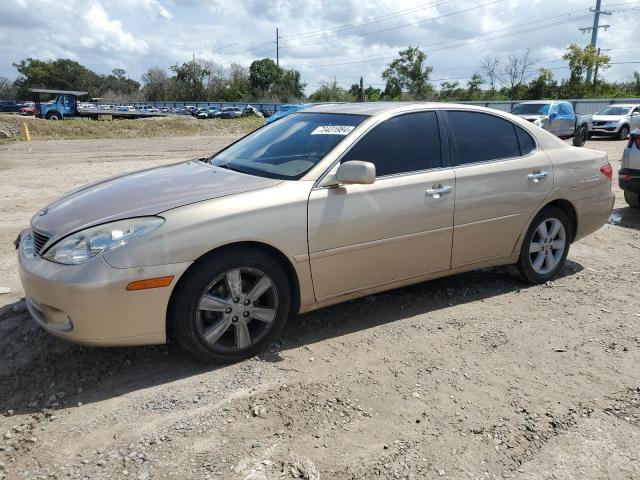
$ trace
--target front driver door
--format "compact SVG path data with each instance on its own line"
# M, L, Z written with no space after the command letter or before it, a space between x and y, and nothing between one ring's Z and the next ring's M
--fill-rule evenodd
M311 192L308 210L308 233L310 261L316 298L320 301L344 294L426 274L450 269L455 179L452 168L443 167L441 139L436 112L413 112L399 115L386 120L374 127L345 154L340 161L359 160L372 162L376 165L377 177L375 183L368 185L344 185L332 188L316 188Z

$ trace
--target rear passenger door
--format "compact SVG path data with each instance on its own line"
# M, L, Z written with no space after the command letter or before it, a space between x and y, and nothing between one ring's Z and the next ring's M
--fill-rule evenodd
M553 189L553 168L547 156L537 148L534 138L522 128L499 116L481 112L460 110L447 112L447 123L456 179L452 267L460 266L491 259L497 259L511 255L520 234L533 214Z

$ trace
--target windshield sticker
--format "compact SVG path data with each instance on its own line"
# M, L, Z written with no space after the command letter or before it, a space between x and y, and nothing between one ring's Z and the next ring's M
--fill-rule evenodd
M356 127L352 126L342 126L338 125L336 126L329 125L325 126L320 126L311 132L311 135L339 135L346 136Z

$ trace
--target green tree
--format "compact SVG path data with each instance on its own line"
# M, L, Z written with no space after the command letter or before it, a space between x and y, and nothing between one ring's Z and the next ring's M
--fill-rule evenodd
M482 77L479 73L474 73L467 83L467 89L468 99L473 100L479 99L481 97L482 91L480 87L484 83L484 79Z
M66 59L59 59L48 61L44 61L32 58L28 58L12 65L17 69L19 75L15 82L17 94L20 98L30 98L29 88L44 88L68 90L86 90L95 95L100 82L98 75L74 60Z
M389 94L396 98L398 87L402 91L406 91L413 99L423 99L428 97L433 92L433 88L428 82L433 69L432 67L425 64L427 56L417 47L413 47L409 46L407 49L399 51L399 57L393 60L385 70L382 75L383 79L386 80Z
M177 84L179 99L196 101L201 100L206 100L205 89L205 80L210 73L208 69L195 60L192 60L181 65L175 65L170 68L175 72L175 79Z
M308 97L310 100L318 102L347 101L352 101L353 98L348 91L338 85L335 80L331 82L321 82L320 87Z
M266 58L252 62L249 68L249 83L254 95L262 95L271 92L272 88L276 86L282 75L282 71L273 60Z
M527 98L532 99L548 99L557 96L557 82L555 82L552 71L546 68L540 68L538 72L538 77L531 81L528 86Z
M567 52L563 55L563 59L568 61L570 73L569 79L566 83L567 94L570 96L582 96L585 92L584 76L589 69L595 70L596 68L601 72L609 68L610 64L610 57L604 54L600 53L591 45L581 48L577 44L573 43L567 47Z

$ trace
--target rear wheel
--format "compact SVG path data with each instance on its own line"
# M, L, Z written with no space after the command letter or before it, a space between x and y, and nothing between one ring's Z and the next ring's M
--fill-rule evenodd
M278 335L289 317L291 308L291 297L288 279L283 269L273 258L260 252L242 249L228 251L221 255L213 255L202 259L184 277L173 296L168 314L169 321L174 335L179 344L201 361L220 363L236 362L253 356L264 350Z
M618 139L621 140L625 140L629 136L630 130L629 126L625 125L623 125L618 133Z
M586 143L588 136L588 131L587 127L583 125L579 127L573 139L573 145L578 147L582 147Z
M529 228L524 238L517 266L520 277L530 283L542 283L551 279L561 270L566 260L573 231L573 226L562 210L554 207L547 207L536 215Z
M640 193L636 192L626 191L624 191L624 197L627 204L632 207L636 208L640 208Z

